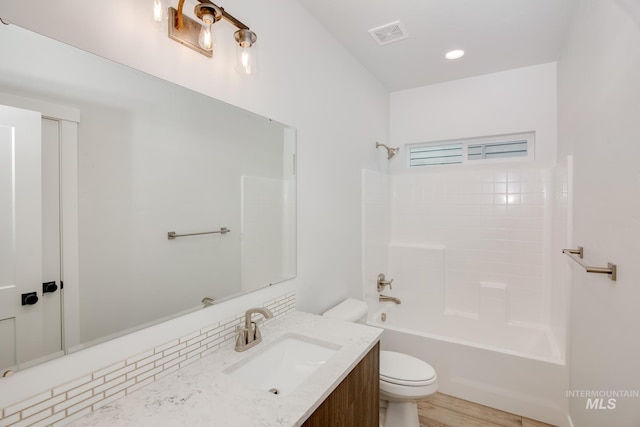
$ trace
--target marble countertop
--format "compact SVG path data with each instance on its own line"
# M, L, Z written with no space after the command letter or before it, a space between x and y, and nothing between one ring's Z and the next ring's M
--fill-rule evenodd
M301 312L293 312L262 327L263 342L244 352L235 352L232 343L192 364L100 409L69 425L73 427L104 426L133 427L149 426L194 427L206 426L223 427L299 427L338 385L377 342L383 330L364 325L345 322ZM285 395L276 395L240 383L222 371L255 354L288 332L339 345L340 349L293 392Z

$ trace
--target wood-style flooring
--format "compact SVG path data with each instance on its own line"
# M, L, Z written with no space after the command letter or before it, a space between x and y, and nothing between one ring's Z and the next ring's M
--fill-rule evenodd
M440 393L437 393L418 403L419 418L421 427L553 427L551 425L475 403Z

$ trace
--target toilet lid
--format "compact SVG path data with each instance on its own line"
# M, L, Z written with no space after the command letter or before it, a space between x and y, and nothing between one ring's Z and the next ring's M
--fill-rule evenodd
M430 384L436 376L436 372L429 364L415 357L406 354L390 351L380 351L380 379L387 382L401 385L412 386L422 386Z

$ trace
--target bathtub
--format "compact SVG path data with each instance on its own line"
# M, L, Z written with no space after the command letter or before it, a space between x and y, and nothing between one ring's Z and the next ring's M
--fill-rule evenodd
M569 373L561 350L549 328L505 323L499 324L480 322L476 319L453 314L431 313L419 307L411 307L412 301L403 300L403 304L381 303L370 308L367 323L384 329L380 348L410 354L428 362L437 372L440 392L562 427L568 427L568 400L565 394L569 388Z

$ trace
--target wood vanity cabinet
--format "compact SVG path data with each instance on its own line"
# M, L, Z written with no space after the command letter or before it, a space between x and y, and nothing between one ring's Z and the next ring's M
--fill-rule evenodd
M338 386L304 423L301 427L379 427L379 356L380 346L379 341Z

